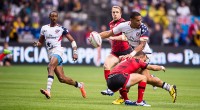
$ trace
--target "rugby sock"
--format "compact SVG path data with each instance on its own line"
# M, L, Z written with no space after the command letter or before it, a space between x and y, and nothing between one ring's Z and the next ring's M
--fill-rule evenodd
M110 70L104 70L104 76L107 81L108 78L109 73L110 75Z
M120 94L124 100L129 100L128 97L127 90L122 89L118 92L120 92Z
M82 84L76 81L75 80L76 85L75 83L75 87L81 88L82 86Z
M137 102L140 103L143 99L144 93L146 86L146 82L139 82L138 87L138 98Z
M52 76L48 75L47 84L47 91L49 91L50 93L51 88L54 78L54 76Z
M4 60L2 59L8 54L1 53L0 56L0 60Z
M162 88L168 91L170 91L170 84L169 84L165 82L163 82Z

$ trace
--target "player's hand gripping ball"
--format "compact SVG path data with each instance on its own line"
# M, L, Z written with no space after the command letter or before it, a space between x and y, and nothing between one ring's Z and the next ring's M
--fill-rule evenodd
M101 46L102 42L102 39L100 35L98 35L100 34L94 31L92 33L91 31L89 38L88 39L91 45L92 45L96 48L100 46Z

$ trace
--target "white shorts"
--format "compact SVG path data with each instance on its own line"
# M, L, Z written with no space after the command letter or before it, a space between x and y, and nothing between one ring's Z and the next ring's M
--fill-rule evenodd
M48 50L48 56L49 60L50 60L53 54L59 55L62 59L63 61L64 59L63 55L64 57L64 48L62 47L56 47L50 50Z
M148 44L147 42L143 50L142 51L146 54L149 59L151 59L152 53L152 51Z

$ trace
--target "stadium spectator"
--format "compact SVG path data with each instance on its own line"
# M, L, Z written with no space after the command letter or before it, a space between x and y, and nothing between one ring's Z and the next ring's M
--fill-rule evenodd
M171 45L172 46L174 44L173 41L172 33L167 29L165 29L163 30L162 39L162 44L165 46L170 46Z
M196 35L200 32L198 32L200 29L200 22L196 17L194 20L194 23L191 24L188 31L188 35L191 41L191 45L196 45L195 40L194 42L194 37L199 35Z
M11 51L7 49L3 49L0 53L0 66L7 65L5 66L10 66L10 62L8 65L7 60L4 59L8 59L5 57L10 54L11 54Z
M195 28L194 37L193 35L194 42L196 46L200 47L200 21L199 20L194 24L198 24L195 26Z
M67 38L71 43L73 51L73 60L76 61L78 57L77 52L77 47L76 43L73 38L69 33L69 31L65 28L57 24L58 16L58 12L54 11L52 11L49 15L50 20L50 24L42 26L41 33L39 40L39 41L33 43L34 46L41 46L44 44L44 40L45 41L48 52L49 59L50 61L47 68L48 72L47 86L46 90L44 89L40 89L40 92L45 95L47 99L51 98L51 94L50 93L54 78L54 75L55 73L61 83L63 83L71 85L77 87L78 89L79 87L83 97L86 98L86 92L84 89L84 83L75 81L70 78L65 76L64 73L62 65L63 59L63 53L64 51L61 45L62 36Z
M150 44L153 45L161 45L162 43L162 35L163 31L161 25L157 23L156 22L154 29L153 28L152 32L149 37L150 38L149 41L150 39Z
M177 9L177 12L179 16L189 16L190 14L190 10L188 6L186 5L185 1L181 1L181 2Z
M9 28L10 28L8 23L6 22L5 17L1 14L0 13L1 18L0 16L0 38L3 39L4 39L8 36L9 32Z
M9 44L9 37L6 37L4 42L4 46L2 52L0 52L0 66L11 66L11 63L13 59L12 56L13 58L12 53L13 52L8 49L9 45L8 42Z
M161 24L163 27L163 28L167 28L169 24L169 21L166 15L166 13L165 8L163 3L156 4L156 5L152 3L152 4L149 9L149 15L151 19L153 19L154 22L157 23Z
M19 34L20 30L24 29L25 26L21 19L21 17L17 17L13 23L12 25L12 29L10 33L10 37L13 38L15 38L18 42L19 40Z

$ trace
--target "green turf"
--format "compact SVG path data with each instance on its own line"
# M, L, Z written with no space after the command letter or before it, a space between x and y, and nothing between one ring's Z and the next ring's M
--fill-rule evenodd
M153 90L152 86L148 85L145 94L145 100L153 107L140 107L120 105L112 105L111 102L119 96L117 92L114 96L101 96L100 91L105 89L106 86L103 74L103 68L99 67L83 66L64 66L65 74L71 77L75 80L84 82L86 87L87 93L87 99L82 99L80 92L77 88L67 85L59 83L56 77L51 90L52 97L50 100L46 99L39 91L40 88L46 88L46 83L47 77L46 66L13 66L11 67L0 67L0 110L138 110L136 109L145 110L200 110L200 69L190 68L168 68L166 72L152 72L157 76L167 82L171 84L176 84L178 89L178 97L176 103L172 103L169 93L162 89ZM137 95L137 86L130 89L129 98L136 101Z

